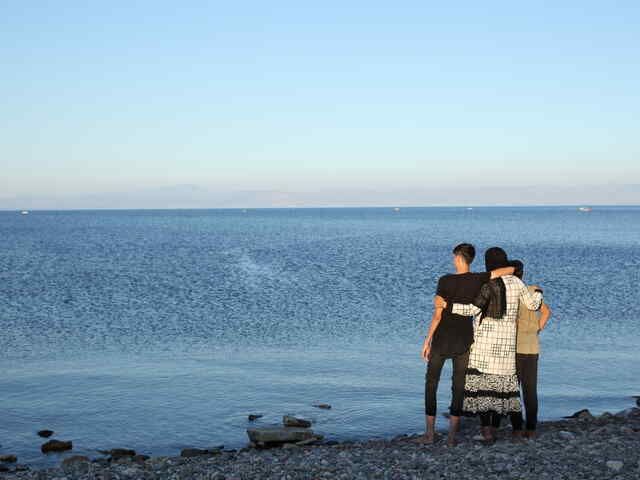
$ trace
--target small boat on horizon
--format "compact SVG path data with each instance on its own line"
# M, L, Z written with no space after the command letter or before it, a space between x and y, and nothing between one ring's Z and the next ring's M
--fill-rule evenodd
M592 208L590 207L579 207L579 209L578 210L582 212L591 212L592 210Z
M22 215L28 215L30 212L26 210L24 210L20 212Z
M396 207L392 209L394 210L392 211L399 212L400 210L400 208Z

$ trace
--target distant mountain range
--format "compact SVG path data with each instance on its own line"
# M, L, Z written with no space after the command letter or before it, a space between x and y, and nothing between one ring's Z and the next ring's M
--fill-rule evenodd
M246 190L236 191L225 191L194 185L180 185L126 192L60 196L14 196L0 195L0 210L60 209L158 209L181 208L228 208L293 207L417 206L546 205L640 205L640 185L626 185L553 186L512 187L508 186L461 188L446 187L402 190L386 190L346 189L307 191Z

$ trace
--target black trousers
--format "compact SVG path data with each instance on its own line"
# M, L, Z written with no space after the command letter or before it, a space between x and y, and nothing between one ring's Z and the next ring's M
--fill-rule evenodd
M538 354L516 354L516 367L518 379L521 387L524 405L524 409L526 413L526 430L535 432L537 424L538 404L537 387L538 365ZM513 430L521 430L523 425L523 417L521 412L513 415L511 418Z
M425 381L425 413L429 416L435 416L437 409L437 391L442 369L446 359L451 359L453 363L452 380L452 396L450 408L450 414L453 416L461 416L464 396L465 375L469 360L469 351L463 354L452 356L433 353L428 364Z

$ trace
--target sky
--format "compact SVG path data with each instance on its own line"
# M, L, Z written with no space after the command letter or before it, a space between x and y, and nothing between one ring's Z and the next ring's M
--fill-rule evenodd
M487 2L375 1L295 1L179 2L155 1L63 2L4 0L0 2L0 129L0 201L7 198L76 196L193 185L216 191L282 191L315 192L342 190L390 191L517 185L541 187L640 184L640 97L637 85L640 74L640 2L635 1Z

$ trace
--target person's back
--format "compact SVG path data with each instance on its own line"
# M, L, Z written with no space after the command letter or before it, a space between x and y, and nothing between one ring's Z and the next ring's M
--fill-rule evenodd
M539 354L539 340L538 333L540 329L540 320L541 312L527 309L523 302L520 302L517 317L517 353L524 354ZM534 287L528 286L527 288L532 295L534 291Z
M452 313L450 309L445 309L442 313L442 318L438 327L433 336L432 345L432 352L448 357L462 354L468 351L473 341L473 318ZM491 274L486 272L480 273L467 272L456 274L449 274L440 278L436 294L453 303L471 303L476 296L483 284L490 280Z

